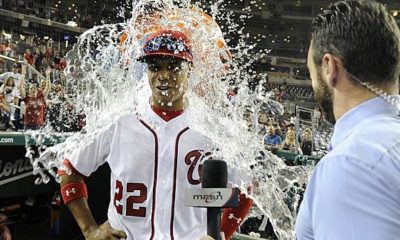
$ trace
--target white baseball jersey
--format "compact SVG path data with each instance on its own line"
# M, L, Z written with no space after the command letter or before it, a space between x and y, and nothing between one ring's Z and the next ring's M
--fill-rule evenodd
M185 189L201 187L199 176L199 164L212 150L211 142L203 135L188 128L185 113L167 122L161 119L149 106L140 118L134 115L128 115L123 117L100 135L93 143L77 151L70 157L70 161L77 171L87 176L93 172L101 165L106 162L111 166L111 199L108 211L108 217L112 227L126 232L129 240L136 239L142 240L147 239L198 239L206 234L207 229L206 218L206 210L202 208L185 207L184 202Z

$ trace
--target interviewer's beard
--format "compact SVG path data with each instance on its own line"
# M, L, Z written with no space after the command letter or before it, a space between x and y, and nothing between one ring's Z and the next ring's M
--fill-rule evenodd
M315 95L315 97L320 106L322 110L322 112L325 118L329 123L333 124L337 123L334 115L333 106L333 92L328 86L323 79L321 74L320 71L317 71L317 78L318 84L317 89L314 89Z

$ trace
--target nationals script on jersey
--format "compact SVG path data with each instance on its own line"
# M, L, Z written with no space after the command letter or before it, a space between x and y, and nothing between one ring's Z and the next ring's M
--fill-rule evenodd
M212 143L203 135L188 128L185 113L167 122L163 120L148 106L140 117L133 115L126 115L101 134L93 143L75 152L69 159L75 169L84 175L88 176L104 163L108 163L111 169L111 199L108 211L108 217L112 227L126 232L129 240L136 239L180 239L199 239L207 233L206 210L202 208L193 208L184 206L185 189L201 187L199 176L200 164L210 153L212 149Z

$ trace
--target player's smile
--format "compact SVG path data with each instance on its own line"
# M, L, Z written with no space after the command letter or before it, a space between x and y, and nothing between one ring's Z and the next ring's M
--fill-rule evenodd
M168 86L158 86L157 89L159 89L161 91L166 91L172 88Z

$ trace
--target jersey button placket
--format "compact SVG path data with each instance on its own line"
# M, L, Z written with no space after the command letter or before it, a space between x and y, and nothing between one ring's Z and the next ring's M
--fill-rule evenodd
M166 144L167 143L163 142L166 128L165 123L160 129L158 136L160 145L159 152L159 159L160 163L159 168L159 183L161 184L157 184L160 193L164 192L163 189L165 185L166 187L166 180L164 175L163 174L164 172L161 166L165 161L164 150ZM164 201L163 202L162 200L157 202L157 210L156 210L159 217L158 226L161 231L162 232L165 227L166 227L164 217L165 216ZM161 239L164 239L165 237L163 232L161 236L157 236ZM160 219L164 219L162 220L160 222Z

